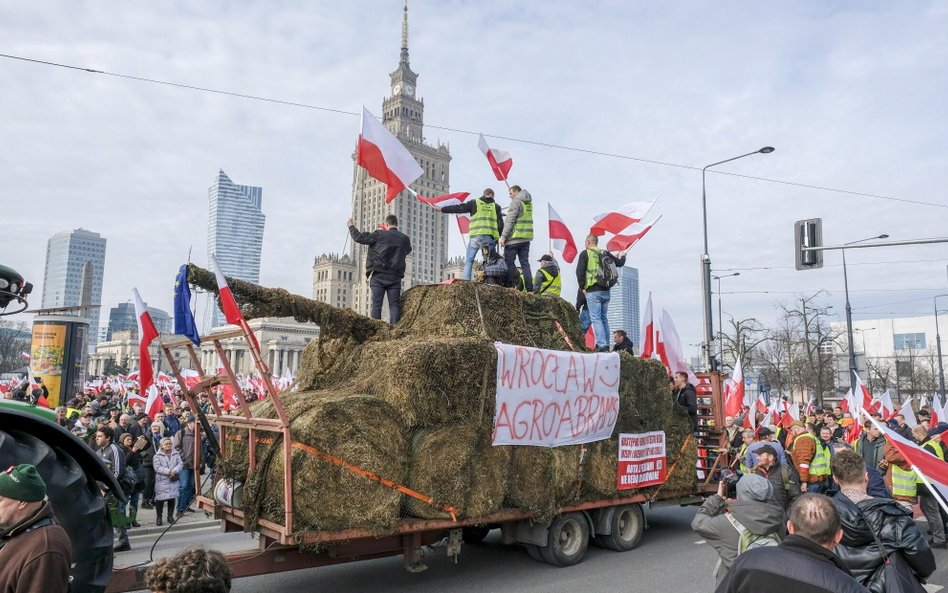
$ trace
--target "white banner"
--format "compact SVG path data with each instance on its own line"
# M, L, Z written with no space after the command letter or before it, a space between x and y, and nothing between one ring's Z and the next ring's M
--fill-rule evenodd
M497 390L492 445L526 445L551 447L592 442L609 438L614 430L619 411L619 395L620 359L617 353L586 354L533 348L495 342L498 358L496 382Z

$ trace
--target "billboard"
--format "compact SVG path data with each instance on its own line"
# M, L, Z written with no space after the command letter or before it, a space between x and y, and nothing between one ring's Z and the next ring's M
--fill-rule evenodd
M82 318L45 316L35 318L32 330L31 353L31 366L34 377L41 380L49 391L48 402L51 407L62 405L82 390L87 350L88 321Z

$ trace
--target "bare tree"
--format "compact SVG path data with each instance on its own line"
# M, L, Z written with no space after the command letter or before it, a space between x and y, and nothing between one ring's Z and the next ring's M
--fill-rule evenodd
M21 357L21 353L29 351L31 341L30 326L25 322L15 322L0 320L0 373L11 372L26 365L27 361Z
M762 356L758 351L761 345L768 340L765 328L756 318L742 319L736 319L732 317L729 322L731 333L725 332L721 337L723 342L722 365L726 360L733 366L736 362L738 356L741 356L742 363L746 367L757 365Z

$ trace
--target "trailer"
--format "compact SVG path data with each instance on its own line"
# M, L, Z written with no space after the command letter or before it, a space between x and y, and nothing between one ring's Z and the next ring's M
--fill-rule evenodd
M667 477L677 472L697 472L696 488L686 492L665 490L663 486L648 494L631 490L628 495L563 505L549 521L538 521L534 515L521 509L507 509L474 518L423 519L401 518L392 532L381 536L361 529L301 533L294 525L291 455L295 446L308 447L293 441L289 418L264 364L253 348L249 348L277 413L277 418L257 418L243 398L238 398L239 414L226 415L213 395L209 398L211 413L203 414L197 404L200 393L209 394L217 385L239 385L221 341L238 337L251 341L246 326L205 338L214 345L224 372L207 376L192 342L185 338L162 342L161 349L193 411L198 412L200 422L196 424L196 443L214 422L220 430L220 455L227 456L228 433L245 430L251 443L282 435L284 514L282 523L260 518L252 523L240 507L235 485L217 475L211 497L198 493L197 506L220 521L221 532L252 532L258 535L258 547L226 556L234 578L251 576L402 555L406 571L423 571L422 547L443 541L447 556L458 557L463 543L480 543L493 529L500 529L500 543L524 546L533 559L564 568L582 562L591 541L601 547L623 553L639 545L646 527L645 507L653 505L693 505L717 490L719 469L731 463L724 425L721 382L718 374L700 374L698 386L699 430L686 438L681 451L694 440L698 451L697 467L668 466ZM114 570L108 591L116 593L144 588L145 565ZM190 388L182 376L174 351L184 349L201 380ZM325 461L345 466L345 461L315 450ZM195 468L201 467L201 447L195 447ZM253 445L248 449L251 472L256 462ZM385 477L369 475L365 477L384 483ZM196 468L195 484L202 483ZM419 498L420 493L404 492Z

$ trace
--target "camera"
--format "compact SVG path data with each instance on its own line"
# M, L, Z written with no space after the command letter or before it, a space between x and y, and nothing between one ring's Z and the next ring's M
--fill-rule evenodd
M725 498L730 499L736 499L737 495L736 491L738 480L744 475L740 472L729 469L722 469L720 475L720 481L725 484Z

